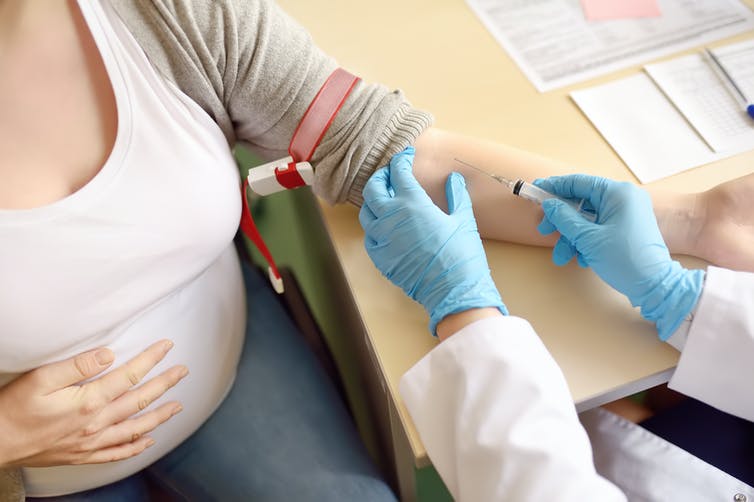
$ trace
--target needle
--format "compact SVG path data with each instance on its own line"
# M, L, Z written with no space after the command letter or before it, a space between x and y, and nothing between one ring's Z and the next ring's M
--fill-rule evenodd
M510 189L513 194L540 205L547 199L558 199L571 206L575 210L581 213L584 218L592 222L596 222L596 212L583 208L584 204L584 199L578 201L557 196L523 180L524 179L511 180L496 174L490 173L464 161L454 158L455 161L478 171L486 175Z
M514 184L514 181L503 177L499 175L488 172L468 163L456 158L454 158L455 161L473 169L490 177L502 184L506 185L507 187L512 188Z

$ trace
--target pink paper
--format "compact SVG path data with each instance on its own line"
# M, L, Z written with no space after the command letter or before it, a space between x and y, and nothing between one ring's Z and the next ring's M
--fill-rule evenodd
M581 0L582 7L588 21L600 20L617 19L649 17L656 17L661 15L657 0Z

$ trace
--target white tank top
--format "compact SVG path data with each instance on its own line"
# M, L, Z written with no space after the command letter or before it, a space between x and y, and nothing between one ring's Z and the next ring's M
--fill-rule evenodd
M160 77L107 2L79 0L79 4L107 69L117 103L118 131L112 152L98 174L79 191L50 205L26 210L0 210L0 386L23 372L101 345L113 349L118 366L160 338L171 338L176 346L148 376L154 376L176 364L186 364L191 373L152 407L168 400L181 400L185 410L152 433L157 443L135 458L107 464L23 469L28 496L53 496L100 486L133 474L171 450L198 428L217 407L232 384L241 349L246 319L244 292L238 260L232 242L240 217L241 206L238 170L223 134L209 116L183 93Z

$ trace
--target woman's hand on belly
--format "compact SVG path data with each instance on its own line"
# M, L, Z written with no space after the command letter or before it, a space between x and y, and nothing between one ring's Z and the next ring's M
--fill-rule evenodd
M189 372L185 366L178 365L134 388L172 347L172 342L164 340L154 344L125 364L96 379L82 383L104 371L112 365L115 355L108 349L96 349L65 360L40 367L23 375L0 389L0 466L38 467L59 465L105 463L124 459L138 455L154 442L147 434L183 409L178 402L168 402L153 410L145 411L149 405L180 381Z

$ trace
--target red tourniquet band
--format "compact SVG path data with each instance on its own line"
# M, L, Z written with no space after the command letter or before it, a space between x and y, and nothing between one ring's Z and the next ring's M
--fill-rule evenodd
M338 67L328 78L310 104L294 133L288 151L294 162L309 161L318 145L359 78Z
M297 188L306 184L304 180L297 170L296 163L301 162L308 162L349 94L360 79L339 67L331 74L315 96L294 132L288 151L293 160L285 169L275 169L275 178L280 185L287 189ZM241 230L257 247L269 264L273 285L278 293L282 293L282 281L276 265L270 253L254 223L249 210L246 194L246 188L248 184L244 182L242 191L243 207L240 225Z
M242 231L255 245L268 263L275 277L280 279L280 274L275 263L252 218L248 205L247 196L246 183L242 184L242 215L240 225Z

